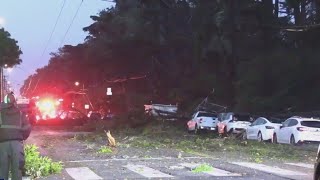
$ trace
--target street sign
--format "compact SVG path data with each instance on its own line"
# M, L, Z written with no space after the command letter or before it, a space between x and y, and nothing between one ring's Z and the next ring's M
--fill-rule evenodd
M107 90L106 95L111 96L112 94L111 88L107 88Z
M29 104L30 100L26 98L17 98L16 100L17 104Z

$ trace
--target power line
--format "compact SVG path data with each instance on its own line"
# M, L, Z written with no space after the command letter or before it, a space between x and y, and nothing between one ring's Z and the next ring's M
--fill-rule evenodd
M63 10L65 6L66 0L63 0L63 3L60 9L60 11L56 20L53 28L49 37L48 41L47 41L44 49L41 55L40 60L42 59L45 53L52 38L54 32L61 16ZM31 76L30 82L27 90L25 91L28 91L30 87L30 84L32 81L33 76Z
M59 14L57 18L54 26L52 30L49 38L47 42L43 51L40 59L42 59L45 53L52 38L54 32L56 28L58 22L60 18L66 2L66 0L64 0L60 10Z
M68 28L59 46L60 48L64 42L65 39L70 29L73 24L73 23L76 18L76 16L77 16L80 9L83 3L83 0L81 0L81 2L78 7L76 12L75 15L74 15L72 20L71 23L70 23Z
M67 33L65 33L60 45L59 46L60 48L63 43L73 23L79 11L81 6L82 6L83 2L83 0L81 0L81 3L80 3L74 16L73 17L73 18L66 32ZM41 78L40 76L36 83L34 89L33 87L32 93L36 90L41 79ZM45 74L48 72L43 73ZM27 92L29 89L28 87ZM42 76L44 76L43 74Z

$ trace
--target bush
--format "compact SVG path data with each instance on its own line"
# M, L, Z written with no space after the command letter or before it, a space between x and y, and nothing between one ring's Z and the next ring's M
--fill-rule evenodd
M33 178L37 178L47 176L53 174L60 173L63 168L62 163L60 162L53 162L51 158L45 157L40 156L40 154L36 145L26 145L24 149L25 153L25 165L26 173L27 175L32 177Z

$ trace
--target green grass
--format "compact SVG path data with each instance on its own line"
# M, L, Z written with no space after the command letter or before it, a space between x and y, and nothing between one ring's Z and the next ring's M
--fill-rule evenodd
M98 153L103 154L111 154L113 152L112 149L106 146L102 146L101 148L100 146L100 150L99 148Z
M207 164L202 164L196 167L197 168L192 169L192 172L196 173L207 172L213 171L214 168L211 166Z
M299 161L314 158L316 153L315 151L305 149L295 146L280 144L262 143L254 141L244 141L231 136L231 137L224 138L218 137L214 132L198 135L192 135L188 134L185 128L185 122L159 121L151 121L149 124L133 128L128 127L112 129L112 135L119 141L119 147L124 148L137 147L135 148L151 149L168 148L175 149L191 154L201 156L212 156L223 153L224 154L230 154L230 158L241 156L254 162L261 163L267 160L278 160L282 161L284 160ZM91 135L78 135L72 139L88 142L95 142L100 139L107 141L105 134L101 131L97 131L97 134Z

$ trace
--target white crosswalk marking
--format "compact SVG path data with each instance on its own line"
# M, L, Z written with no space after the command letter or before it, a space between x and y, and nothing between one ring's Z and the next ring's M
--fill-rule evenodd
M125 167L132 171L141 175L148 178L170 178L175 176L172 176L151 168L143 165L135 165L129 164L125 166L123 167Z
M313 164L299 163L284 163L286 164L294 166L297 166L306 168L313 169L314 167L314 165Z
M234 173L220 169L216 168L215 167L212 171L202 172L213 176L221 176L219 177L223 176L227 177L228 176L241 176L241 174ZM193 169L199 166L201 164L189 163L181 163L183 164L179 164L181 165L188 168Z
M99 176L92 171L87 167L79 167L77 168L66 168L67 173L74 179L77 180L99 180L103 179L103 178Z
M283 169L278 167L274 167L261 164L256 163L244 162L232 162L232 164L234 164L246 167L253 169L255 169L264 172L274 174L281 176L287 177L290 176L306 176L307 174L296 171L294 171Z

